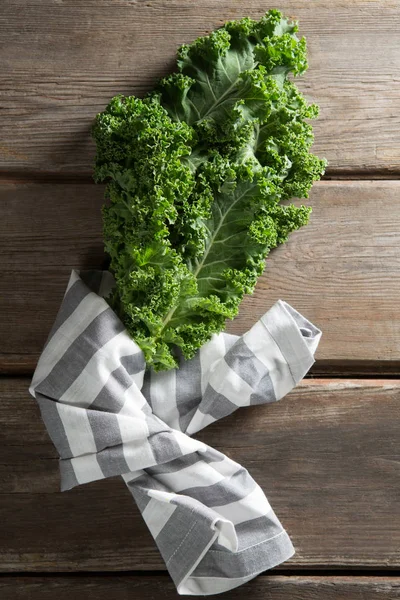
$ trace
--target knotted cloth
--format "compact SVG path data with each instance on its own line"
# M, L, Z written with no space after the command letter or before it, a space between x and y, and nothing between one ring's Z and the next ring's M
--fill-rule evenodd
M73 270L61 306L38 363L30 388L39 405L48 432L60 455L61 490L117 474L122 476L154 538L179 594L214 594L234 588L291 557L294 551L291 541L269 504L263 492L246 469L223 454L189 436L241 407L279 400L301 380L313 363L321 331L286 303L279 300L243 337L222 333L211 338L190 361L180 358L179 369L158 373L147 370L142 352L105 299L115 282L108 271L80 272Z

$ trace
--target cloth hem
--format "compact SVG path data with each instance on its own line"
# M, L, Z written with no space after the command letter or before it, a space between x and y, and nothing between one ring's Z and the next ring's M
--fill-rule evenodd
M191 577L189 573L182 582L177 586L177 590L180 595L212 595L222 593L240 586L254 578L263 572L277 566L292 557L295 553L294 548L287 532L284 529L282 533L259 544L257 546L265 546L265 552L264 559L256 570L242 577L215 577L195 576ZM250 555L254 552L254 546L243 551ZM237 571L233 562L232 569L232 575L236 575ZM231 556L235 558L235 552Z
M311 338L305 338L302 333L301 329L308 329L312 335L313 345L316 349L321 334L320 330L291 307L286 302L279 300L269 311L262 316L260 320L276 343L287 363L295 385L296 386L315 362L314 355L308 344L305 340ZM295 317L296 313L300 319L298 323Z

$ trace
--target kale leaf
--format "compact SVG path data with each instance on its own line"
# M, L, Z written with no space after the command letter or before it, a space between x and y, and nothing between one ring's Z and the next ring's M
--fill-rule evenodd
M96 182L106 182L106 203L103 208L105 250L110 256L110 268L117 283L107 300L121 318L130 334L142 349L149 367L159 370L176 368L178 352L190 359L211 336L224 328L226 319L236 317L243 295L252 293L270 249L286 241L290 233L307 223L311 209L281 202L293 197L306 198L313 182L323 174L327 162L309 153L314 136L308 120L318 116L318 106L308 103L287 75L301 75L307 68L305 39L296 37L297 24L288 22L278 10L271 10L257 22L248 18L226 23L223 27L178 49L177 71L160 81L155 89L144 98L116 96L96 119L92 130L97 147L94 178Z

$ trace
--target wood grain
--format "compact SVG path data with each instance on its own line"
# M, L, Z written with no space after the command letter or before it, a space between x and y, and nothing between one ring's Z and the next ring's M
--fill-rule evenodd
M155 600L161 598L165 600L175 600L179 597L172 582L167 576L137 575L127 575L102 577L98 576L87 576L81 577L71 576L35 577L4 577L0 579L0 593L3 600L53 600L54 596L59 600L68 600L72 597L77 600L83 599L88 600L143 600ZM294 576L289 577L272 575L270 576L260 576L241 587L224 593L225 600L241 600L248 595L255 600L326 600L396 600L400 598L400 577L382 577ZM194 596L194 598L204 598L204 596Z
M288 244L272 252L254 295L243 303L239 317L227 326L230 332L243 333L280 297L289 302L324 330L312 374L347 377L379 374L391 379L308 379L280 403L241 410L197 436L247 467L265 492L296 546L296 555L275 573L258 577L245 586L224 594L227 600L251 597L257 600L400 600L400 452L400 325L398 315L400 284L400 181L389 181L400 177L400 49L398 31L400 4L394 0L313 0L281 0L279 9L300 21L300 33L308 37L310 69L297 83L307 98L320 104L320 117L315 123L315 153L328 158L327 180L315 186L309 201L314 210L310 226L294 234ZM160 77L171 71L177 46L245 14L257 19L271 6L260 0L120 0L2 0L0 19L0 106L2 117L0 148L0 340L0 375L31 374L59 307L71 269L105 268L101 229L102 187L90 183L95 149L89 131L94 117L116 93L144 95ZM28 395L29 378L1 377L0 388L0 600L115 600L179 598L154 542L121 478L113 478L59 493L58 456L43 425L36 402Z
M41 0L2 0L2 10L0 80L2 116L1 170L22 173L29 171L52 172L91 172L94 152L89 130L95 114L103 109L111 97L117 93L142 95L152 88L157 79L171 70L177 46L207 33L227 20L250 16L256 19L276 4L267 4L261 0L251 0L244 5L240 0L137 0ZM278 6L284 13L300 20L301 32L308 38L310 70L298 83L305 95L321 106L321 115L315 127L315 152L327 157L334 172L371 170L383 173L398 172L400 165L400 142L399 81L400 49L396 24L400 18L400 4L394 0L333 0L327 3L322 0L282 0Z
M362 181L334 182L325 181L315 185L308 203L314 207L310 225L291 235L290 242L270 253L265 273L259 282L254 295L244 301L238 318L228 324L228 331L242 334L279 298L285 299L323 330L323 336L317 355L314 373L340 373L345 364L345 374L363 372L398 373L400 362L400 322L398 318L398 301L400 289L400 181L366 182ZM101 268L104 263L101 224L102 187L88 184L10 184L0 186L0 251L2 258L2 274L0 280L0 370L4 373L31 373L59 308L71 270L75 268Z
M292 538L297 554L281 568L400 568L399 460L398 443L400 432L400 380L307 380L281 402L242 410L204 430L198 437L245 466L264 490L275 511ZM40 419L36 403L27 393L29 380L21 378L2 378L0 382L0 497L0 571L112 571L165 569L157 549L121 479L117 478L89 484L60 494L57 456Z

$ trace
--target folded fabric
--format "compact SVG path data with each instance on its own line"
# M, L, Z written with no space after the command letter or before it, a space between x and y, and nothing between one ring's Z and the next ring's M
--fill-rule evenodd
M48 432L60 455L61 489L65 490L90 481L121 474L152 534L180 594L214 594L234 588L291 557L294 551L291 541L260 488L245 468L209 446L189 436L241 407L279 400L303 378L313 363L321 331L286 303L279 300L243 337L223 333L216 335L190 360L180 359L179 369L157 373L147 370L141 350L128 334L121 321L105 300L115 281L109 271L72 272L63 301L38 363L30 388L39 405Z

